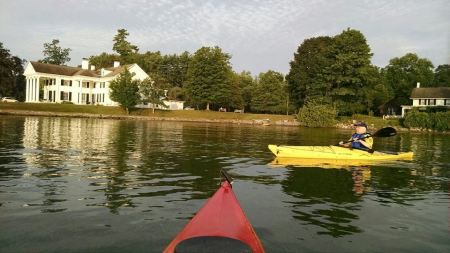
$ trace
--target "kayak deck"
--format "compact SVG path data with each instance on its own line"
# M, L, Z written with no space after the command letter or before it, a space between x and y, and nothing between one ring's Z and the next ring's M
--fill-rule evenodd
M382 152L375 151L374 153L370 153L366 151L336 146L285 146L269 145L268 147L271 151L274 154L278 157L293 158L320 159L347 160L397 160L412 159L413 155L413 152L386 153Z
M171 253L184 250L180 249L195 248L204 248L202 252L222 252L217 247L222 247L216 243L236 240L245 244L255 253L265 253L264 249L252 226L245 215L237 199L232 190L231 185L228 181L224 181L216 192L205 204L183 229L171 242L164 251L164 253ZM243 248L237 243L231 243L239 248ZM231 240L225 240L222 238L230 238ZM205 238L208 239L205 244ZM216 244L211 246L210 244ZM244 250L243 252L249 252Z

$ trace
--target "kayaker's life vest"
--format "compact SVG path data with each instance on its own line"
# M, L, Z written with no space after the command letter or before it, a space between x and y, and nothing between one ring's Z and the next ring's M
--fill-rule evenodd
M364 146L362 143L358 142L352 142L352 148L364 150L366 150L366 151L372 148L373 142L373 138L371 137L367 137L365 136L370 136L370 133L361 134L355 133L354 133L351 138L354 139L362 139L370 146L368 147ZM366 139L363 139L364 138Z

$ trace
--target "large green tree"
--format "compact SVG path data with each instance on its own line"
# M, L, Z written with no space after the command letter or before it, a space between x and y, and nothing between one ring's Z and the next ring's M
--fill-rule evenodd
M164 107L168 107L164 104L163 99L165 98L166 92L168 85L167 80L163 77L156 73L152 73L149 78L146 79L139 83L139 91L141 95L142 102L146 103L150 103L152 106L152 112L155 113L155 107L158 105Z
M0 97L10 96L15 98L23 102L25 95L25 78L23 75L24 70L23 67L24 60L23 60L16 56L11 55L9 50L3 47L3 43L0 42Z
M260 112L265 113L281 113L286 112L287 101L288 95L285 82L284 77L281 73L276 72L270 69L269 71L262 73L258 76L258 81L252 96L252 111Z
M439 65L435 70L434 78L433 82L433 86L438 87L450 87L450 65L448 64L442 64L444 65Z
M159 73L159 67L161 63L162 59L162 54L158 51L154 52L148 51L145 53L134 53L127 57L122 57L121 61L122 59L123 64L133 64L135 63L139 65L145 72L149 74L152 73Z
M59 45L60 41L57 39L53 39L51 43L44 43L44 48L43 52L44 56L44 59L40 60L41 62L51 64L59 65L63 65L71 60L69 56L71 49L69 48L63 48Z
M109 54L104 52L99 55L91 56L90 55L89 62L90 64L95 66L97 69L104 68L108 68L113 66L114 61L120 61L120 56L115 54Z
M184 82L186 82L187 78L187 73L191 56L188 52L184 52L179 55L175 54L162 56L161 62L158 66L158 73L165 78L172 87L182 87Z
M326 36L307 39L298 47L297 51L294 55L294 60L290 62L290 71L286 77L292 101L298 108L302 106L307 99L312 99L316 97L323 97L327 95L331 89L327 73L332 63L332 59L330 56L330 47L333 42L333 38Z
M130 70L126 69L115 79L110 83L110 96L111 100L119 103L122 108L126 110L127 114L129 114L129 109L134 107L141 101L141 97L139 93L139 80L133 80L133 74L128 71Z
M365 75L371 66L371 55L370 48L363 34L359 31L352 29L347 29L340 34L334 37L330 52L333 62L327 74L331 83L331 98L340 115L350 115L359 112L363 112L365 108L364 103L364 95L361 91L366 84L365 79Z
M251 111L251 107L253 92L256 86L256 80L254 79L249 71L244 71L239 74L238 75L237 79L238 77L239 86L241 87L242 91L241 90L243 104L245 112L246 111Z
M364 108L364 112L371 114L377 114L379 110L379 106L385 103L394 97L392 91L386 83L385 79L381 71L381 69L375 66L371 66L364 69L362 73L364 85L358 93L361 95L362 100L361 104Z
M230 55L223 52L218 46L214 47L203 47L195 52L189 64L185 86L188 96L192 103L198 105L206 105L206 110L209 110L211 104L227 106L229 104L229 100L231 93L231 86L230 84L232 71L229 60L231 59Z
M231 109L238 109L246 111L250 111L252 94L253 90L255 84L250 72L246 71L242 71L241 73L237 73L233 72L231 82L231 90L230 105Z
M184 89L180 87L175 86L168 89L167 96L168 99L172 100L185 101L186 97Z
M419 58L417 54L409 53L399 58L395 58L391 59L385 69L386 81L393 91L396 99L400 104L411 104L412 101L409 99L412 89L416 87L417 82L420 82L421 87L431 87L433 82L434 73L433 72L433 64L427 58Z
M290 64L291 68L286 78L288 85L290 96L297 109L309 100L319 101L332 104L338 111L342 115L350 115L354 113L367 112L374 109L379 100L385 100L380 97L380 93L373 90L376 85L378 90L383 90L382 79L377 69L372 66L370 61L372 54L364 36L360 31L352 29L348 29L333 37L324 36L307 39L298 47L297 51L294 55L294 59Z
M128 31L125 29L118 29L117 33L114 37L113 40L114 42L113 47L113 51L117 52L121 57L125 57L125 58L133 54L138 52L138 50L139 50L137 46L132 44L126 40L129 35Z

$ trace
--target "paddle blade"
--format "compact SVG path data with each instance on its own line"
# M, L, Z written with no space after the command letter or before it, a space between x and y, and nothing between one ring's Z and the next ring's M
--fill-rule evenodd
M390 127L386 127L381 129L380 129L374 134L371 136L378 137L388 137L395 136L396 134L396 130L394 128Z

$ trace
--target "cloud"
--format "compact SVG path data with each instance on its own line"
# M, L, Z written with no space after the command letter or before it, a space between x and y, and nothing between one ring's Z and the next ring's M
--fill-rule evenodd
M363 31L374 54L373 62L380 66L386 65L391 58L400 56L411 49L421 56L431 59L436 65L449 62L450 28L450 1L362 1L358 0L316 1L297 0L241 1L234 0L226 1L217 0L201 1L192 0L180 1L171 0L155 1L145 0L135 1L107 0L91 1L49 1L16 0L18 1L0 1L0 35L6 47L19 56L34 60L42 57L42 44L54 38L59 38L62 46L72 48L72 64L77 65L82 57L103 52L111 52L113 36L119 28L126 28L130 34L128 40L139 47L141 51L159 51L166 53L194 52L202 46L218 45L233 56L232 60L233 66L237 71L248 70L255 74L270 69L287 73L294 53L303 40L311 37L327 35L333 36L350 27Z

